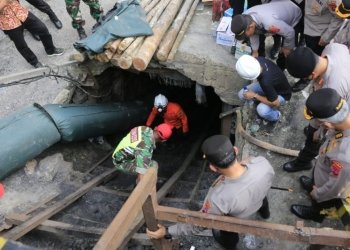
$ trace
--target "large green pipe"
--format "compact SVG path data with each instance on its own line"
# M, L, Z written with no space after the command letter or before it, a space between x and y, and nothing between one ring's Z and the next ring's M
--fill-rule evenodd
M130 129L131 127L144 124L149 110L141 103L114 103L110 104L57 105L51 104L42 107L37 104L28 107L0 120L0 139L1 143L0 158L0 180L1 180L16 170L23 167L27 161L34 158L46 149L59 141L69 142L83 140L92 137L103 135L111 134Z

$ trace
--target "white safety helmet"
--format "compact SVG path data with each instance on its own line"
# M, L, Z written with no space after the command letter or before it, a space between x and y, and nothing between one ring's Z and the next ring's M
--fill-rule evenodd
M243 79L250 80L254 80L259 76L261 72L261 68L260 64L257 59L256 60L253 56L247 55L242 55L238 60L236 63L236 69L238 73Z
M154 106L159 110L157 111L162 112L164 110L168 103L168 100L164 95L160 94L156 96L154 100Z

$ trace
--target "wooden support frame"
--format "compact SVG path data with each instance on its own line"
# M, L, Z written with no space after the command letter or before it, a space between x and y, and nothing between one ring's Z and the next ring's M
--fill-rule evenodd
M312 244L332 246L343 246L350 247L350 232L346 231L336 230L329 228L319 228L305 227L299 224L295 226L286 225L253 220L241 219L233 217L215 215L163 206L157 206L157 219L165 221L186 223L208 228L213 228L233 232L244 233L248 233L267 238L279 240L297 241Z
M127 234L129 228L138 217L142 208L147 226L152 230L157 230L157 220L173 222L178 222L185 223L207 228L211 228L233 232L242 233L247 233L275 240L284 240L302 242L314 245L350 247L350 232L346 231L336 230L329 228L320 228L304 227L303 222L299 220L295 226L280 224L254 220L243 219L227 216L221 216L181 209L157 205L157 197L155 189L157 174L156 169L150 168L140 182L136 187L113 221L104 233L94 248L94 250L111 249L120 249ZM175 249L177 242L168 242L164 239L160 240L153 240L154 248L164 250Z

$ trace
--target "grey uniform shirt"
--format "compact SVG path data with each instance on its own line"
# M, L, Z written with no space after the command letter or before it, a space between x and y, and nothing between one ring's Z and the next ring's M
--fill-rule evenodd
M344 26L341 29L336 35L334 38L334 42L337 43L343 44L348 47L349 51L350 49L350 21L348 20L346 20L346 22Z
M317 189L312 191L313 196L317 202L320 202L337 198L345 198L350 196L350 129L345 131L337 132L329 129L326 135L326 140L322 145L319 152L319 156L317 159L314 170L314 179Z
M283 0L255 6L246 10L243 14L250 15L257 24L257 28L255 33L250 39L251 45L253 50L258 50L259 44L259 33L261 32L264 34L279 34L285 38L284 43L284 47L291 49L295 47L295 35L294 28L300 20L302 16L302 13L299 7L292 2L288 0Z
M247 218L256 213L258 209L262 206L262 201L266 195L272 184L272 180L274 175L274 170L268 161L263 157L255 157L250 160L246 167L246 171L239 178L235 179L229 178L222 175L213 183L206 197L202 207L201 212L211 214L232 216L242 218ZM202 228L187 224L178 223L168 228L171 235L189 235L200 231L204 228Z
M316 37L320 36L325 42L329 43L336 34L340 28L344 20L340 18L335 14L335 9L337 5L342 1L340 0L305 0L305 6L304 29L304 34L311 36Z
M326 56L328 60L328 64L326 72L323 77L324 83L323 88L330 88L335 89L342 98L346 100L349 105L350 103L350 68L349 70L350 62L350 56L348 48L342 44L333 43L326 46L322 53L322 57Z

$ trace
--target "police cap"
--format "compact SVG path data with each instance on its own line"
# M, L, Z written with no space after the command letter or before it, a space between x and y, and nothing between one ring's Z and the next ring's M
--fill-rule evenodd
M228 137L223 135L215 135L208 138L203 142L202 146L202 150L204 154L204 157L212 164L216 166L221 168L225 168L227 167L235 160L236 156L232 145Z
M336 90L329 88L323 88L316 91L311 94L306 101L306 105L304 111L304 117L308 120L315 118L320 119L326 119L331 117L335 115L346 103L337 92Z
M292 50L290 54L287 56L286 61L286 67L290 75L297 78L305 78L312 74L316 66L317 62L317 56L310 48L301 46Z
M236 15L232 18L231 23L231 31L235 34L235 38L240 41L246 39L245 32L252 19L251 18L249 15L239 14L241 15Z

